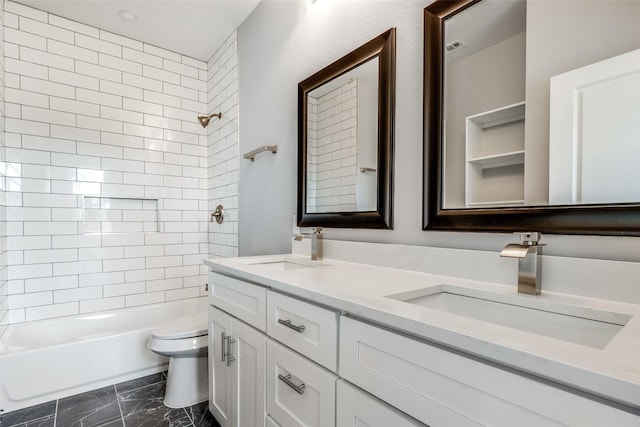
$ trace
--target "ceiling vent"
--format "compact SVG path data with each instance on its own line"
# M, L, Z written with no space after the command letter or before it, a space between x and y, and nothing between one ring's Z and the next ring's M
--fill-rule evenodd
M465 46L461 41L455 41L448 43L445 47L447 53L453 52L454 51Z

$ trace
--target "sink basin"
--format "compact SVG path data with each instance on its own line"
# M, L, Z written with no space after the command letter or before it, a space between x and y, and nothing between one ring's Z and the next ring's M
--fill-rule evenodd
M292 270L310 268L314 268L315 266L296 263L288 261L275 261L271 262L262 262L250 264L248 265L254 265L271 270L281 271L288 270Z
M314 268L328 265L321 261L313 261L297 257L295 258L285 255L281 255L279 256L249 257L236 259L240 262L246 265L255 266L269 270L276 271L281 271Z
M546 300L541 297L531 297L514 294L504 294L450 285L439 285L399 294L391 295L387 297L425 308L441 311L477 320L600 349L604 348L632 317L626 314L611 312Z

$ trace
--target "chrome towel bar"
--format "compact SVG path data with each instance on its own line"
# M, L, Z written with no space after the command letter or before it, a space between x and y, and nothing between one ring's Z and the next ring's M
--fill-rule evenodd
M269 151L275 154L278 150L278 146L276 145L269 145L265 146L262 146L244 154L244 159L248 159L252 161L254 161L256 155L262 152Z

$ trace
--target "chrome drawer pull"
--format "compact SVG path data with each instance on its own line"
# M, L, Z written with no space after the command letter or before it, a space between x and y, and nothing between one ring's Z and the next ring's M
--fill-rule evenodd
M292 324L290 319L285 320L281 319L277 319L278 323L285 326L298 332L302 332L306 329L304 325L296 325Z
M297 385L291 380L292 376L291 374L284 376L282 374L278 374L278 378L290 387L299 394L301 395L304 393L305 385L304 383Z
M232 338L229 334L227 337L226 335L227 345L227 366L230 366L232 362L236 360L236 359L237 358L233 357L231 344L235 343L238 341L233 339Z
M225 362L225 358L226 354L225 349L225 340L226 342L225 332L222 332L221 335L221 348L222 362Z

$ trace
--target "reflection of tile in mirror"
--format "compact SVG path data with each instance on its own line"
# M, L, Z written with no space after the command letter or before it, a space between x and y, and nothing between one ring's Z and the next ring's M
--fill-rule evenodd
M311 91L308 96L308 110L307 135L308 139L307 174L307 211L312 213L327 212L343 212L375 210L376 192L376 174L358 174L359 167L374 169L377 162L377 99L378 59L376 58L361 65L355 69Z
M309 154L314 161L308 169L311 176L308 183L309 199L308 212L318 212L355 211L355 167L357 155L357 124L358 80L350 79L344 84L314 99L316 114L309 116L309 120L316 119L308 127L308 134ZM309 190L311 188L316 189L313 195Z

